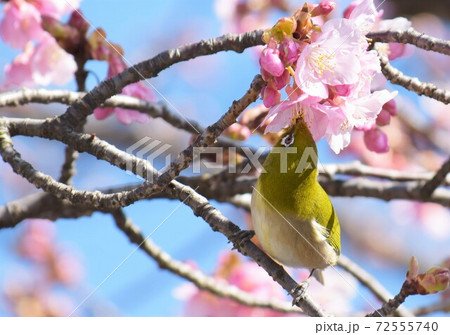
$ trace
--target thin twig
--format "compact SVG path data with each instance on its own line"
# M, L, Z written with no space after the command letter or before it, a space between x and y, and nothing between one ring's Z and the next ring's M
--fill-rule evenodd
M450 298L448 298L444 300L441 300L433 304L428 305L415 308L412 310L413 314L417 316L421 316L430 314L438 312L442 312L449 313L450 311Z
M428 196L432 195L435 190L442 184L450 170L450 157L441 167L431 179L425 183L421 189L421 191L424 195Z
M391 299L392 295L372 276L362 268L343 255L340 255L338 262L338 266L339 266L352 275L363 285L369 289L378 299L385 303L386 303ZM414 316L412 313L402 306L401 306L393 313L397 316L409 317Z
M152 103L128 95L116 95L106 100L100 107L109 107L113 108L118 107L132 110L136 110L155 118L160 118L169 124L176 128L184 130L195 135L197 135L205 130L198 122L192 119L182 117L178 114L171 111L164 102ZM40 103L44 104L59 103L69 105L74 103L85 96L87 92L76 92L65 90L50 90L41 88L37 89L23 88L19 90L0 93L0 107L7 106L16 106L31 103ZM223 137L219 137L216 144L221 147L228 148L230 147L237 148L236 152L241 155L246 156L244 150L239 142ZM253 152L257 151L253 148L249 149Z
M411 91L415 92L419 95L424 95L446 104L450 104L450 92L446 90L438 88L437 86L431 83L424 83L420 82L418 78L415 78L404 75L402 72L390 65L387 57L379 53L379 56L382 72L386 78L394 84L400 85Z
M380 168L365 165L358 161L354 161L356 162L333 164L323 164L318 167L319 173L325 177L334 177L336 175L345 175L367 177L372 177L394 181L425 181L429 180L434 176L434 172L424 172L402 171L390 169ZM443 179L441 185L450 186L450 177Z
M450 55L450 41L445 40L433 37L419 32L412 28L407 29L409 30L403 31L385 31L371 32L366 36L371 39L375 42L392 43L404 43L412 44L416 46L425 50L430 50L447 55Z
M162 52L156 56L126 69L122 72L115 76L105 80L93 89L80 100L71 105L63 115L57 117L50 122L56 124L61 124L73 128L75 127L107 99L121 92L124 87L130 84L141 80L155 77L163 70L177 63L189 60L197 57L214 54L223 51L230 51L241 52L250 47L265 44L262 40L262 29L236 35L228 34L219 37L185 45L180 47Z

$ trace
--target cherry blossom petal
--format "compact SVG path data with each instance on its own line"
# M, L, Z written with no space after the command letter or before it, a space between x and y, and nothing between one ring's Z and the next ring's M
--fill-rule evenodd
M30 42L25 45L24 52L15 57L12 63L5 66L5 76L6 80L4 84L3 83L3 88L26 86L31 87L35 86L36 84L33 78L33 74L32 69L30 64L30 60L34 52L33 44Z
M79 8L79 3L80 5L81 0L34 0L35 5L41 14L51 16L55 18L59 18L64 15L70 13L75 10Z
M23 0L12 0L4 5L4 17L0 24L0 34L3 40L12 47L18 49L24 48L27 42L31 40L39 40L43 37L44 31L41 26L41 16L36 7Z
M34 53L31 59L31 64L33 71L33 77L36 83L43 85L47 85L53 82L58 85L62 86L68 83L72 79L74 78L74 74L77 70L77 66L73 56L64 51L57 43L54 38L47 34L47 36L37 45Z

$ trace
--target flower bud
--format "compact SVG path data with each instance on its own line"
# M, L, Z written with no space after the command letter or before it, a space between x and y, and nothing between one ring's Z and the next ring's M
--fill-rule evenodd
M285 38L281 44L280 53L280 57L283 62L290 65L297 61L299 53L298 52L298 44L295 42L290 38Z
M285 67L279 56L279 50L274 48L266 47L262 52L260 58L260 63L261 67L269 73L274 76L281 76L285 69Z
M450 270L445 268L437 267L433 267L427 271L423 274L418 274L417 278L419 286L418 289L418 293L423 295L426 294L433 294L442 291L446 290L449 286L450 278Z
M289 83L290 79L290 75L288 70L285 70L281 76L275 77L273 79L275 86L275 87L279 90L283 88Z
M367 148L371 151L378 153L385 153L389 151L388 139L385 133L378 128L374 128L365 132L364 133L364 142Z
M85 20L83 15L82 15L81 11L77 10L79 11L73 11L68 23L71 26L77 29L82 35L86 35L87 32L90 26L90 24Z
M398 115L397 114L397 109L396 104L394 99L391 99L383 105L382 109L387 111L392 116Z
M385 126L389 124L390 124L390 122L391 116L389 112L383 109L382 109L378 115L376 120L376 124L379 126Z
M316 6L315 6L311 13L312 18L313 17L322 15L325 16L331 13L334 9L336 5L336 3L332 1L322 1Z
M267 86L262 89L261 94L264 105L268 108L273 106L279 103L281 99L281 93L276 89L270 86Z

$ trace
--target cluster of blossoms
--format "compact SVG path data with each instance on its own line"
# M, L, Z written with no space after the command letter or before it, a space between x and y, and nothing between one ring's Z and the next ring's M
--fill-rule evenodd
M74 309L74 302L64 293L62 289L68 290L79 285L82 278L82 268L77 258L57 241L54 226L49 220L28 220L15 245L14 250L21 260L34 269L31 274L23 268L15 269L11 279L6 278L3 293L8 310L14 315L19 316L66 316Z
M376 10L372 0L362 0L353 4L346 10L344 18L335 18L325 21L327 16L334 8L334 2L323 1L317 5L306 4L291 17L281 18L272 29L266 31L263 37L267 45L260 55L261 74L268 84L261 93L264 105L270 109L264 121L266 125L265 132L277 132L290 125L296 118L301 117L307 124L316 142L325 136L333 151L337 153L349 145L352 131L356 129L365 131L365 143L370 150L377 152L386 152L388 148L387 137L378 127L389 123L390 119L396 113L395 104L392 100L398 93L385 90L372 91L372 81L381 71L376 51L370 49L365 35L378 25L386 29L393 25L408 27L408 20L400 18L381 25L379 21L380 14ZM283 87L289 97L282 102L280 91ZM397 57L402 53L397 46L392 47ZM292 85L291 75L294 79Z
M123 57L123 52L120 46L107 41L105 32L101 29L96 29L88 36L90 25L83 17L78 8L80 0L11 0L3 7L4 15L0 24L0 37L13 48L20 49L24 51L14 58L13 62L5 67L5 82L2 86L2 90L22 86L31 87L53 84L63 86L75 77L80 75L83 86L86 73L83 68L87 60L99 60L108 62L108 78L122 72L126 67ZM94 111L96 119L103 119L115 112L118 119L125 124L129 124L134 121L143 122L148 121L148 116L135 111L118 108L111 108L103 109L99 108ZM150 89L141 83L133 83L123 89L121 93L150 101L155 101L155 97ZM61 22L61 18L67 14L71 14L67 23Z
M228 285L234 286L261 299L276 299L282 301L287 301L287 296L278 284L260 267L253 261L245 260L236 253L228 251L220 254L218 265L213 276L218 281ZM231 299L219 297L209 292L198 289L192 282L177 287L174 293L176 298L185 301L184 310L184 316L199 316L224 317L244 316L248 317L259 316L273 317L278 316L299 316L295 313L284 313L270 309L243 305ZM339 315L344 315L352 310L350 302L356 293L357 284L355 279L347 274L339 274L333 269L325 269L326 287L315 281L311 282L309 291L328 312ZM305 280L309 274L309 270L298 270L292 275L299 281Z
M3 40L13 48L24 50L13 60L12 64L6 66L5 71L6 82L4 86L6 88L23 85L27 86L46 85L53 83L64 86L73 76L77 68L74 57L61 48L51 34L44 29L45 23L51 20L58 20L64 15L69 13L78 7L79 1L37 0L33 1L17 0L10 0L4 7L4 16L0 24L0 34Z

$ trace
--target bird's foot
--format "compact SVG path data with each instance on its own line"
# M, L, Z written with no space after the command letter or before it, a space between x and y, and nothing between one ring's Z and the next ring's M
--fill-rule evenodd
M294 297L292 303L293 306L298 304L304 297L309 286L309 278L303 282L296 287L290 292L291 296L293 296Z
M241 245L247 241L254 237L255 233L253 230L240 230L240 231L234 234L230 240L232 241L234 245L232 249L236 249Z

